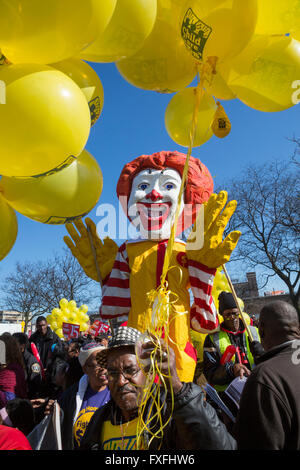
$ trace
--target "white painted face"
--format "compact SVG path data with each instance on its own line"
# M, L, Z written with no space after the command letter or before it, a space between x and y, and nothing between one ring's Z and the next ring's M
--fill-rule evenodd
M175 170L171 168L167 168L163 170L147 169L142 171L136 175L133 181L130 195L128 203L128 213L134 226L140 231L142 238L147 239L168 239L170 236L171 228L174 220L181 183L181 175ZM183 209L183 196L180 207L180 215Z

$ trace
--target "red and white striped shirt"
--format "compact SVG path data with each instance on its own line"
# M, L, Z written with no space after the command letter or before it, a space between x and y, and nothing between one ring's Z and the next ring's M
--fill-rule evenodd
M202 333L210 333L218 327L218 315L211 295L216 269L209 268L196 261L191 260L187 260L187 266L190 284L194 300L190 310L191 328ZM107 280L103 283L102 298L102 304L100 310L100 314L103 319L110 319L122 316L129 315L131 308L130 279L131 270L126 247L126 242L121 245L118 251L111 273ZM158 287L155 278L153 281L153 288ZM142 294L144 285L140 285ZM184 250L184 242L181 242ZM143 267L147 270L147 265ZM162 263L157 262L162 266Z

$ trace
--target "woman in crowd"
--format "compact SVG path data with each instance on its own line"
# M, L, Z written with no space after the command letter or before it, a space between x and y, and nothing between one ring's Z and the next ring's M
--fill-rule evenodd
M9 333L5 333L0 336L0 340L4 342L5 346L5 364L0 364L0 409L6 406L7 402L16 398L27 398L27 386L24 361L17 340Z

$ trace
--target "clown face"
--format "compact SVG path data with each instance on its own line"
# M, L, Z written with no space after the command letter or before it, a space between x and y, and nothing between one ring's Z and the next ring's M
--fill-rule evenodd
M170 237L171 230L174 220L181 183L181 176L176 170L169 168L158 170L149 168L138 173L133 180L132 187L128 203L128 214L133 224L140 232L143 239L166 239ZM183 209L183 198L182 196L179 215L180 215Z

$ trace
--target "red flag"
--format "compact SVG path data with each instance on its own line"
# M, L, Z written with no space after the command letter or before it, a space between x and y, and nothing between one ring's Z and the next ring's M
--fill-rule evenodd
M236 347L233 345L229 345L226 349L224 353L221 358L220 363L221 364L223 365L231 361L231 360L233 356L236 352Z
M67 323L63 322L62 327L63 334L65 339L68 340L72 338L77 338L79 335L80 329L80 325L78 324Z
M98 334L105 333L109 330L109 325L105 324L107 323L102 322L99 320L95 320L95 321L89 328L88 333L94 336L97 336Z

